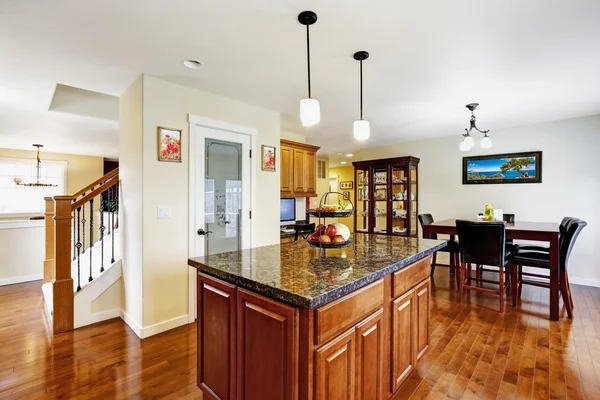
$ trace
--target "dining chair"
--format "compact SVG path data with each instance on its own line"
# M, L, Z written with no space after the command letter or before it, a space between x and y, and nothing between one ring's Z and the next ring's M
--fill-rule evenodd
M505 308L504 299L505 290L509 287L512 279L505 279L505 270L511 268L511 255L506 250L506 224L502 221L487 221L457 220L456 225L459 238L459 247L461 262L461 266L459 270L459 299L462 303L464 291L471 290L498 295L500 300L500 312L503 313ZM499 282L484 279L472 278L471 264L491 266L498 268L499 276ZM472 280L500 285L497 290L471 285ZM513 305L516 305L516 294L513 289Z
M295 225L294 223L294 230L295 232L294 236L294 240L297 241L299 237L302 237L303 239L307 239L309 235L315 232L315 223L304 224L300 224L296 223Z
M564 229L559 240L559 289L566 307L569 318L573 318L573 313L574 305L572 299L567 270L569 258L577 238L585 226L587 226L587 222L581 220L576 218L570 218L562 229ZM513 263L518 267L518 291L517 295L520 299L523 284L527 284L536 286L550 288L549 276L540 274L526 273L522 271L522 266L541 268L549 270L550 266L550 253L547 251L542 251L528 250L520 247L515 255ZM525 280L522 276L531 276L544 279L544 281Z
M477 270L477 275L480 280L483 276L483 272L498 272L498 270L485 268L483 265L476 266ZM515 253L516 249L515 245L512 239L506 239L506 247L508 252ZM515 214L503 214L503 221L507 223L515 223ZM508 272L508 270L505 271Z
M431 267L431 275L433 277L436 265L450 268L450 273L455 274L456 267L460 266L459 265L458 257L459 249L458 244L452 235L451 237L447 242L447 246L439 251L446 252L450 254L450 263L449 265L437 263L437 252L433 253L433 257ZM424 224L429 224L434 222L433 214L419 214L418 219L420 223L422 229ZM438 239L437 234L433 233L426 238L431 239Z
M518 249L520 250L549 252L549 246L531 245L518 245ZM560 242L567 227L573 219L577 219L572 217L564 217L561 222L559 226L559 245L560 247Z

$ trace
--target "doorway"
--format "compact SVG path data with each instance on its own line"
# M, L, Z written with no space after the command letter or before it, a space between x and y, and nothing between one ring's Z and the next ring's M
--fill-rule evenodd
M253 202L252 181L255 174L251 157L253 138L256 133L255 129L235 125L190 115L190 153L189 190L190 194L189 257L196 257L251 248L251 210ZM189 284L189 323L195 319L196 311L196 270L190 267Z

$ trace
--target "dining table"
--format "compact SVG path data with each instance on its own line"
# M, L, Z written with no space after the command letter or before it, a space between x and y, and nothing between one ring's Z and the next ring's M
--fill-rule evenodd
M506 223L506 239L537 241L545 242L549 243L550 261L550 272L549 276L550 284L550 308L549 312L550 320L555 321L559 321L559 234L560 232L558 223L539 222L526 222L516 221L512 223ZM427 224L422 225L423 233L423 237L430 237L430 234L434 234L457 235L456 219L446 219Z

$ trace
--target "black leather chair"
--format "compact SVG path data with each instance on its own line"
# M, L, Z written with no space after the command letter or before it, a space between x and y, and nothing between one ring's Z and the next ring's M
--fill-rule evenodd
M506 239L506 247L508 251L512 253L516 252L516 248L517 248L512 239ZM478 278L483 279L483 271L492 272L498 272L497 270L493 270L487 269L481 265L477 265L477 271ZM503 222L510 223L514 224L515 220L515 214L503 214Z
M294 225L294 232L295 230L294 240L297 241L299 237L302 237L303 239L307 239L311 234L315 232L315 223L303 224L298 224L298 223Z
M448 241L447 246L443 249L438 251L450 253L450 263L449 265L437 263L437 252L433 254L433 258L431 266L431 276L433 276L435 269L436 265L446 267L450 267L450 273L455 275L455 270L459 265L458 257L459 249L458 244L452 235ZM418 217L422 229L424 224L429 224L435 222L431 214L420 214ZM428 239L438 239L438 235L434 233L429 235Z
M574 306L571 294L567 271L568 261L576 240L583 229L587 224L586 222L576 218L569 218L564 225L561 222L561 235L559 241L559 266L560 270L559 279L559 286L561 294L567 310L568 317L572 319ZM551 283L544 281L534 281L524 280L522 276L533 276L539 278L550 279L546 275L527 273L522 273L522 266L550 269L550 255L548 250L537 251L529 249L525 249L525 247L538 247L536 246L524 246L519 248L514 257L514 263L518 268L518 296L520 297L523 284L527 284L544 287L549 287Z
M549 252L549 246L529 245L517 245L518 249L524 251L536 251ZM577 218L569 217L564 217L561 222L559 228L560 233L560 237L559 241L562 240L563 235L567 227L572 220ZM559 244L560 246L560 241Z
M504 313L504 291L509 287L513 277L516 283L516 274L511 274L511 278L505 283L505 269L511 267L510 254L506 250L506 226L505 222L461 220L457 220L456 225L459 238L461 265L459 272L460 281L459 286L459 298L462 303L463 290L472 290L499 295L500 299L500 312ZM497 267L499 274L499 282L491 281L472 277L471 264ZM500 285L497 291L490 289L471 285L471 279ZM513 288L513 305L516 305L516 290Z

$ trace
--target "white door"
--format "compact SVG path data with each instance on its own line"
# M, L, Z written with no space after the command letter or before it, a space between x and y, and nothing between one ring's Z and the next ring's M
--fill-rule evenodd
M194 256L201 256L250 248L250 209L251 167L250 160L251 136L205 127L196 127L196 136L194 141L195 159L194 234Z

